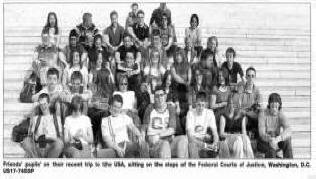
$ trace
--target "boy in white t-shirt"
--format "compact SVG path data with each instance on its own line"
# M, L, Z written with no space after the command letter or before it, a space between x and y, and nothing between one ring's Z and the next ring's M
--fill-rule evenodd
M196 108L189 110L187 114L186 129L189 142L189 152L190 158L213 158L217 156L217 144L219 139L217 131L216 122L214 114L212 110L206 108L206 92L199 92L196 96Z
M120 112L122 108L123 102L122 95L114 95L111 102L111 109L110 107L111 116L102 119L102 126L101 124L102 132L102 137L106 144L108 148L104 149L100 149L97 153L97 157L104 158L130 158L141 157L143 158L148 157L148 148L143 136L134 124L131 118L125 114ZM133 134L133 135L137 136L138 142L130 141L128 134L129 129Z
M82 114L83 106L83 101L81 97L79 96L74 96L72 99L70 109L72 114L65 119L64 130L65 151L64 152L66 156L66 157L73 158L87 158L91 157L91 144L93 143L93 139L92 126L90 120L91 119L87 116Z

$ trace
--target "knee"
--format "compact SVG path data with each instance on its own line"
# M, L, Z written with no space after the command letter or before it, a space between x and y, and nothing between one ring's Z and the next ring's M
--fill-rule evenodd
M170 145L168 141L163 141L161 144L159 153L159 157L162 158L171 158L171 149Z
M53 145L55 149L60 150L62 151L64 147L64 144L62 140L61 139L57 139L53 144Z
M180 140L179 138L179 142L178 145L182 147L187 147L189 142L188 143L188 139L187 136L183 135L184 136L179 136Z
M33 139L30 137L25 137L27 138L23 138L25 139L20 143L22 148L26 149L27 148L31 148L32 147Z
M237 147L237 149L242 149L243 147L243 138L240 136L238 136L235 141L234 144L235 147Z

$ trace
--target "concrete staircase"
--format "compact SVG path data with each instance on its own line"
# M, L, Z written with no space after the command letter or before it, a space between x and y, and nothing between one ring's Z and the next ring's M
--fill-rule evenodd
M292 140L295 158L311 158L311 107L311 81L310 38L310 31L305 29L281 29L262 28L258 29L252 28L239 29L235 28L203 28L203 41L205 44L207 36L216 35L219 39L219 48L223 54L226 48L230 46L234 47L237 52L237 56L236 60L240 62L244 70L249 66L254 66L257 70L257 84L263 94L265 105L266 105L268 95L273 92L278 92L281 96L283 100L283 110L286 116L290 121L294 132ZM31 109L32 104L23 104L19 102L18 97L23 85L23 78L31 66L33 52L35 47L40 43L40 37L41 27L16 27L12 28L6 28L4 34L4 136L4 157L23 157L24 153L22 149L15 143L10 140L11 132L14 125L18 124ZM183 44L184 28L178 26L176 30L180 45ZM67 43L68 37L63 35L61 46L63 47ZM65 28L62 34L68 34L70 28Z

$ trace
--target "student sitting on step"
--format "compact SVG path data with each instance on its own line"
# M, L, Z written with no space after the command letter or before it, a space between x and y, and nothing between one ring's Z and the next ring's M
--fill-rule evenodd
M41 84L44 86L48 85L47 84L46 73L48 69L53 67L57 69L59 72L59 78L57 79L61 79L63 75L63 71L67 66L67 62L65 61L65 57L64 55L58 47L53 44L50 43L49 40L48 34L42 34L42 44L37 47L36 48L33 57L32 68L33 70L40 79Z
M265 153L265 158L276 158L279 150L283 150L283 158L288 158L292 159L293 157L291 141L291 128L288 120L284 115L282 111L282 101L280 95L277 93L273 93L269 95L267 109L261 112L259 116L259 123L258 125L260 138L259 138L257 146L258 151Z
M197 92L196 97L195 108L188 111L187 116L186 124L186 128L189 144L189 154L190 158L214 158L217 156L218 142L219 140L217 131L216 122L214 114L212 110L206 108L207 104L207 94L204 92Z
M42 34L48 34L49 38L49 42L52 44L56 45L58 47L60 42L61 32L61 30L59 26L58 25L58 21L57 16L55 12L49 12L47 17L47 21L45 25L42 30Z
M89 102L91 101L92 96L92 92L85 87L83 83L83 79L82 74L78 71L74 71L71 76L71 83L67 86L68 88L63 91L64 95L61 96L63 96L62 101L67 103L69 104L75 96L79 96L82 98L83 106L84 106L83 109L82 113L86 115L87 114Z
M148 152L148 148L147 144L144 139L144 135L139 132L138 128L134 124L132 119L124 113L121 113L122 107L124 102L122 96L117 94L112 97L110 104L111 104L110 111L111 115L102 119L102 136L108 148L100 149L97 153L97 157L104 158L135 158L137 157L146 158L149 156ZM132 141L129 139L128 130L135 136L136 136L136 140Z
M65 150L64 150L66 157L71 158L90 158L91 156L91 145L93 142L93 134L92 129L91 122L90 118L82 113L83 111L83 107L84 107L82 98L79 96L74 96L72 99L70 107L71 112L70 116L66 117L65 121L64 130Z
M244 73L241 67L240 63L234 61L236 57L236 53L234 49L232 47L228 47L226 51L226 62L223 63L221 67L221 69L222 69L226 84L231 85L236 85L238 81L237 81L238 76L237 75L239 74L241 81L245 82L244 81Z
M25 150L27 157L34 158L55 158L59 157L63 150L64 145L62 139L62 126L61 119L55 112L53 108L49 106L50 100L50 96L46 93L41 93L38 98L39 107L39 114L31 118L28 135L21 143L21 147Z

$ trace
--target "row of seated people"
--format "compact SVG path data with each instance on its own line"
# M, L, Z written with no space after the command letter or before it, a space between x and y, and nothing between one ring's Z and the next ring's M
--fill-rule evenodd
M114 94L109 102L110 108L102 112L100 125L95 127L96 116L84 114L84 100L80 94L79 87L73 89L74 93L60 90L58 82L58 70L52 68L47 71L48 86L33 97L36 102L28 136L20 143L28 157L58 157L63 153L67 157L88 157L92 156L110 158L120 157L163 158L177 157L182 158L197 158L201 157L211 158L215 157L224 158L255 158L247 131L254 128L248 125L256 122L252 115L259 110L258 124L255 128L259 134L257 149L265 153L265 157L269 158L276 157L279 150L283 151L283 157L292 159L291 131L287 120L282 113L282 102L279 94L274 93L269 96L267 109L244 109L239 105L243 105L244 99L249 100L249 85L240 84L241 89L234 93L229 101L221 108L212 110L208 108L208 94L204 91L197 92L193 106L186 114L185 133L178 129L181 124L175 105L166 101L169 94L165 86L156 86L154 93L154 102L147 105L142 120L136 117L128 110L122 108L126 102L122 94L127 91L127 78L122 76L120 82L122 93ZM71 99L69 107L69 113L63 120L61 107L64 99ZM246 71L248 84L255 75L255 68L250 68ZM219 90L229 89L224 82L224 78L220 78ZM91 152L97 138L104 145ZM216 121L216 115L220 115L220 120ZM77 73L80 81L80 73ZM99 128L94 132L93 128Z

